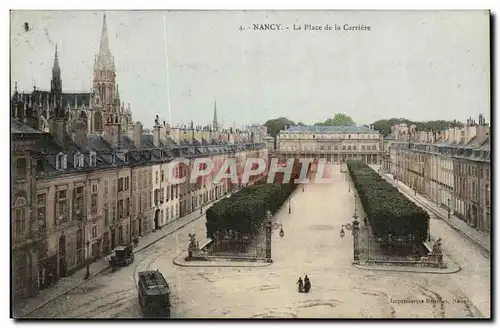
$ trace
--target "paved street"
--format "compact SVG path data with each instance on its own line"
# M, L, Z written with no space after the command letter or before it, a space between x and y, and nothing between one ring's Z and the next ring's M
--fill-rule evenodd
M173 264L172 259L188 246L188 232L205 237L205 219L196 220L137 255L134 264L117 272L98 276L63 297L32 313L31 317L89 318L140 317L134 278L140 270L160 269L171 284L173 296L172 317L192 318L305 317L335 318L356 317L455 318L489 316L489 260L481 255L477 248L457 232L440 220L431 219L431 232L443 238L443 248L463 269L456 274L429 274L402 272L386 272L361 270L352 266L352 237L348 231L343 239L339 236L341 225L350 222L355 203L338 165L329 173L335 181L331 184L318 184L306 185L304 193L299 187L292 197L292 214L288 214L288 205L278 212L275 221L283 224L285 238L280 238L277 230L273 232L273 264L267 267L235 268L212 268L180 267ZM298 294L296 280L305 273L311 278L312 288L310 294Z

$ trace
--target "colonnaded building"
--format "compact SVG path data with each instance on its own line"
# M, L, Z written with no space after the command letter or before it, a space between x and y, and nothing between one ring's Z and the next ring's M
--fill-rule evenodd
M104 17L100 51L95 61L94 90L89 94L63 94L57 51L55 57L50 91L44 92L35 89L30 93L19 93L16 89L11 99L11 116L12 166L11 183L12 215L12 293L15 299L36 295L38 291L83 267L87 263L106 255L117 245L131 242L133 236L143 236L185 215L222 196L233 188L230 181L213 182L211 177L200 178L194 183L190 183L190 169L195 159L201 157L211 158L218 170L227 157L235 158L239 172L243 169L248 157L267 158L267 146L264 140L265 129L239 130L221 130L214 110L214 126L194 126L172 127L156 119L151 133L145 133L141 123L131 123L131 113L120 104L120 98L115 80L114 61L108 48L106 22ZM172 184L168 180L167 163L179 157L188 158L191 164L179 167L178 174L187 178L185 183Z
M361 160L368 164L379 164L381 151L381 136L379 132L370 127L353 125L351 126L294 126L288 127L281 131L277 137L277 145L276 154L281 158L285 159L297 156L309 158L323 158L330 162L338 164L347 160Z

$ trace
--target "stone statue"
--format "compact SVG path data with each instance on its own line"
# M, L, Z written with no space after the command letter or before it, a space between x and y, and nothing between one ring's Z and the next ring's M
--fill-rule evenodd
M432 251L433 255L442 255L441 242L441 238L438 238L433 247Z
M196 240L195 238L196 234L193 234L189 233L190 242L188 248L192 250L193 250L197 248L196 246L197 246Z

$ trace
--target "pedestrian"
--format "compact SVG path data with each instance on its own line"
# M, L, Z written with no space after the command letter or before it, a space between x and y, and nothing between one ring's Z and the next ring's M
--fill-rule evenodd
M297 282L298 286L298 292L301 293L303 292L303 286L304 288L303 282L301 277L300 276Z
M308 293L311 287L311 284L309 279L307 275L305 275L304 282L304 292L307 293Z

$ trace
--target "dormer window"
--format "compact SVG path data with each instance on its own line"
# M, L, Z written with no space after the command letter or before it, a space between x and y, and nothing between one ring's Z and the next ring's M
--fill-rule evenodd
M129 157L129 156L128 152L124 152L124 159L125 163L128 163Z
M111 162L113 165L116 164L116 154L113 152L111 155Z
M84 166L84 155L79 152L76 152L74 155L74 168L83 168Z
M94 152L90 152L89 158L90 160L90 165L91 167L95 167L96 165L96 153Z
M56 169L59 170L63 170L67 169L67 155L63 154L64 153L59 153L56 157Z

